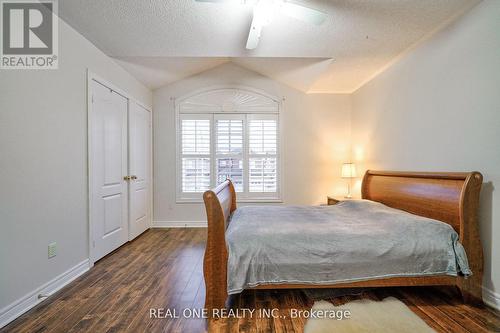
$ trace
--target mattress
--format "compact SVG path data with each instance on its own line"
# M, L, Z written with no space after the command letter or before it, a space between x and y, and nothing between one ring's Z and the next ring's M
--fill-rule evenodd
M236 294L245 289L255 287L262 284L308 284L313 285L360 281L391 277L410 277L440 275L471 275L464 247L458 242L458 235L450 225L436 220L426 218L388 207L380 203L367 200L347 200L331 206L250 206L238 208L232 215L226 234L226 239L228 250L228 294Z

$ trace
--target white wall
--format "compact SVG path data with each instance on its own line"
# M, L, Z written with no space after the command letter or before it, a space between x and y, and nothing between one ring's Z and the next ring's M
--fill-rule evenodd
M77 264L88 258L87 167L87 117L86 72L87 68L123 89L146 105L152 105L152 93L94 46L66 24L59 20L59 70L0 70L0 177L1 181L0 190L0 309L20 298ZM59 247L57 257L47 259L47 245L55 241Z
M484 176L480 213L481 235L485 254L486 266L484 285L490 290L500 293L500 44L500 1L488 0L479 4L463 17L435 35L387 70L354 93L352 119L353 157L358 164L364 168L380 169L446 171L464 171L479 170ZM486 296L490 302L493 295L487 292Z
M339 180L341 164L349 159L350 149L350 95L305 94L261 75L233 64L228 63L197 75L177 82L154 91L154 206L154 221L206 221L204 206L200 204L176 204L175 191L176 178L175 165L175 111L173 98L177 98L199 89L217 85L243 85L263 90L272 95L285 98L282 114L283 123L284 185L283 195L285 204L314 204L325 203L327 194L344 193L346 184Z

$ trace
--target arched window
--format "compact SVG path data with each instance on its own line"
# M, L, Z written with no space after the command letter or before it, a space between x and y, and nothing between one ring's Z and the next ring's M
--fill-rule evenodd
M216 88L194 94L182 99L176 104L177 118L177 201L184 202L201 201L203 192L221 183L227 178L232 180L238 195L239 201L281 201L280 115L281 103L277 99L252 89L244 88Z

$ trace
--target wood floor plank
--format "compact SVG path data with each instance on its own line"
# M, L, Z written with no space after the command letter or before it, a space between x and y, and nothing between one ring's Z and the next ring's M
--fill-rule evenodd
M484 305L474 305L464 304L459 297L456 297L457 291L452 288L443 287L439 288L435 287L431 292L451 306L449 308L453 312L459 312L461 317L466 317L475 322L477 326L484 327L488 331L500 331L500 314L496 311L494 311Z
M447 313L439 308L439 304L427 297L423 297L415 293L409 294L407 290L402 290L401 293L406 296L417 307L423 312L435 321L437 322L447 331L451 333L469 333L470 331L466 328L463 327L456 321Z
M199 309L204 306L205 290L203 276L203 258L206 229L152 229L102 259L88 272L4 328L0 332L147 332L224 332L240 332L251 333L272 332L281 333L302 332L307 319L303 317L290 318L290 309L309 310L314 303L299 290L259 291L250 290L230 298L232 309L255 309L278 308L280 317L265 318L256 316L215 320L179 318L151 318L150 309L175 309L180 313L184 308ZM495 310L463 304L455 290L434 288L383 288L365 291L361 297L379 301L390 296L400 299L430 326L438 332L500 332L500 314ZM360 296L346 296L329 300L336 305L360 298Z
M435 321L418 307L413 303L407 299L407 297L398 292L396 288L385 288L377 292L381 297L383 299L392 296L397 298L403 302L407 306L416 314L438 333L443 333L447 332L446 328L442 326L437 322Z

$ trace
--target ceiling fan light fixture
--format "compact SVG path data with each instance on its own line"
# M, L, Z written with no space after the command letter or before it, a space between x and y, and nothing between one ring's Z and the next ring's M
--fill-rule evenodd
M286 0L240 0L242 4L253 6L253 17L247 41L246 48L251 50L256 48L259 42L261 36L262 28L272 22L277 14L283 14L292 18L300 20L309 23L320 25L325 21L327 14L321 11L317 10L298 4L293 3ZM236 2L236 0L194 0L200 2Z
M254 6L254 10L253 14L256 19L256 24L263 27L271 23L276 15L280 7L280 3L283 1L269 0L261 0Z

